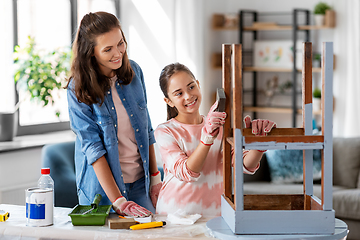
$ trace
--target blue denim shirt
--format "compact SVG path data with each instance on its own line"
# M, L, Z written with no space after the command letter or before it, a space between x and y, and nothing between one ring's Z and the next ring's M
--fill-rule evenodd
M79 201L80 205L88 205L92 202L95 195L100 193L103 197L100 205L111 205L95 174L92 164L98 159L104 155L112 172L114 178L123 196L128 199L122 175L119 159L117 132L117 116L112 97L111 88L105 95L104 103L100 106L100 104L94 104L88 105L84 103L79 103L73 91L73 85L71 81L67 92L70 121L71 128L76 135L75 150L75 157L76 179ZM116 88L120 98L128 114L130 121L135 133L135 137L141 157L145 174L146 193L149 195L150 176L149 173L149 146L156 142L147 107L147 102L145 85L142 71L138 64L130 60L131 66L135 73L131 83L127 85L121 85L116 82Z

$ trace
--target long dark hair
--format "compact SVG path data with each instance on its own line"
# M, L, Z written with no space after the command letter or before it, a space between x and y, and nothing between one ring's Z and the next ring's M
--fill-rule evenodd
M184 65L177 62L178 63L173 63L166 66L165 66L161 72L159 80L159 84L162 91L165 97L169 99L168 94L168 87L170 78L176 73L177 73L182 71L187 73L194 79L196 78L195 77L188 67ZM172 107L167 104L167 120L169 120L172 118L176 117L178 114L176 107Z
M71 79L74 81L74 91L78 101L88 104L103 103L105 94L110 88L110 79L106 76L102 74L95 58L93 55L97 37L105 33L109 32L115 28L119 28L123 37L124 41L127 47L127 43L119 21L114 15L106 12L98 12L92 13L90 12L84 16L80 23L72 48L73 56L71 67L71 74L66 87L67 89ZM134 73L131 67L126 50L122 60L122 65L119 69L115 70L117 77L121 80L121 84L129 84L133 77Z

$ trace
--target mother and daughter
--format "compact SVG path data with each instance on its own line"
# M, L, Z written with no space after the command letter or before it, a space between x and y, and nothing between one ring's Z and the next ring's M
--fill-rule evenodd
M162 124L154 131L149 116L144 79L141 67L135 62L127 58L127 43L119 22L113 14L102 12L85 14L81 21L74 41L71 74L66 87L68 91L68 104L71 128L76 135L75 156L76 180L79 204L89 205L96 194L100 193L103 197L100 204L111 205L118 214L139 217L147 216L153 213L167 214L183 208L189 214L197 213L205 215L220 215L220 197L222 193L222 127L227 113L213 111L218 106L216 101L205 118L199 111L202 99L199 82L187 67L178 63L168 65L161 71L160 84L168 110L168 121ZM256 150L243 152L244 172L252 175L258 168L263 152ZM275 123L267 120L252 120L246 117L246 127L252 127L255 134L265 134L275 127ZM164 178L163 183L157 167L154 148L155 138L159 147L164 169Z

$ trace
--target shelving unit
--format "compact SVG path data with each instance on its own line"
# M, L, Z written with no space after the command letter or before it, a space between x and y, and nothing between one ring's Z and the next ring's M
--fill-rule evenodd
M283 13L260 13L256 11L248 10L240 10L238 16L238 21L233 20L229 21L227 15L217 14L213 14L212 26L213 30L236 30L239 34L238 42L244 46L245 41L249 41L249 37L245 39L244 34L246 32L252 33L252 42L259 40L259 31L287 31L291 32L292 49L293 59L293 66L285 68L281 67L260 67L254 66L254 60L249 61L244 58L245 53L253 53L253 49L243 49L243 66L242 70L244 74L252 74L251 93L251 106L244 106L244 111L249 111L253 113L253 118L256 118L256 113L262 112L277 113L283 113L290 114L293 128L297 126L296 120L298 114L302 114L298 106L298 101L299 91L297 88L298 79L302 70L296 66L296 57L297 43L300 39L305 42L310 42L310 30L330 29L334 27L334 21L330 21L324 26L314 26L310 25L310 18L311 14L309 10L305 9L293 9L293 12ZM263 107L258 105L258 94L257 83L259 78L258 73L291 73L292 90L291 99L291 107ZM259 22L260 17L266 18L268 15L275 16L286 16L291 24L278 24L275 22ZM212 54L211 64L213 69L221 69L221 52ZM312 73L320 73L322 68L312 68ZM304 33L304 36L298 37L300 32ZM314 112L314 116L320 114L320 112ZM253 19L250 22L249 17ZM237 22L237 26L233 25ZM224 26L225 22L228 25Z

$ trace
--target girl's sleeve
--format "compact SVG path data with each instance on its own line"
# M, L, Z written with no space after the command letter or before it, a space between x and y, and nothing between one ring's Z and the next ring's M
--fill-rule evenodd
M160 125L155 131L155 137L161 156L164 166L164 170L170 172L174 176L181 181L188 182L193 182L198 180L200 176L200 173L196 173L188 169L186 162L188 158L184 151L180 148L179 144L169 129Z

